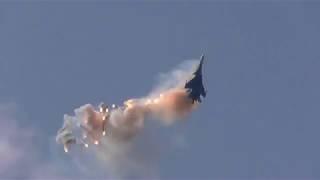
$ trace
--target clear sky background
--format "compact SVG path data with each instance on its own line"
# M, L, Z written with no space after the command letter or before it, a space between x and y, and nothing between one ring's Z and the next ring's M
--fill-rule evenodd
M206 56L204 71L204 81L208 94L201 106L184 122L171 127L160 127L161 146L170 147L175 136L182 146L168 150L156 163L159 178L182 179L218 178L223 179L254 179L259 178L294 179L320 178L320 130L320 95L319 72L320 64L320 3L263 2L257 3L246 2L168 3L143 2L137 3L84 3L69 2L51 3L24 3L0 3L0 116L1 120L0 157L7 160L0 163L0 178L21 177L25 178L42 177L80 177L85 178L96 177L77 168L69 157L63 154L61 147L55 144L54 139L56 132L61 126L64 113L72 113L73 109L87 103L97 104L101 101L120 104L126 98L144 96L152 88L159 73L169 71L185 60L198 58L203 52Z

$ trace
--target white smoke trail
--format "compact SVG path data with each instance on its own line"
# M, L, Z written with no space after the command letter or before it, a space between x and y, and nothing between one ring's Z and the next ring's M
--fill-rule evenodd
M152 172L152 169L146 170L146 165L147 159L135 151L136 145L133 137L144 128L145 119L156 119L167 124L172 124L178 119L182 118L192 111L195 107L184 88L185 83L191 75L198 61L187 61L171 72L167 73L161 74L158 84L147 96L135 99L130 99L124 102L124 106L111 109L108 113L107 118L92 105L88 104L84 105L79 108L75 109L75 116L64 115L64 126L59 130L56 138L57 142L64 145L75 144L79 144L84 148L92 148L98 159L107 167L109 172L116 175L123 174L130 174L130 172L123 172L124 170L129 171L139 171L140 173ZM139 147L137 148L146 152L148 148L143 148ZM144 175L153 176L154 173Z

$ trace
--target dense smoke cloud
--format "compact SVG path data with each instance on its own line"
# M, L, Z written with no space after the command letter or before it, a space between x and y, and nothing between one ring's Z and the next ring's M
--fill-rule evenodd
M107 167L109 172L115 174L131 174L123 171L137 171L147 173L153 172L147 167L148 158L138 154L136 148L148 155L149 147L143 147L144 145L137 146L135 142L134 137L142 131L145 125L145 121L149 119L156 120L168 125L172 124L178 120L182 119L192 111L197 105L188 97L188 93L184 86L185 82L189 79L198 61L189 61L184 63L177 68L170 72L161 74L157 84L147 96L139 98L130 99L124 102L122 106L118 106L114 105L110 108L96 107L90 104L84 105L74 110L74 116L64 115L64 122L63 127L57 132L56 141L64 146L65 151L68 152L75 148L82 148L96 155L98 161ZM153 176L154 172L148 175Z

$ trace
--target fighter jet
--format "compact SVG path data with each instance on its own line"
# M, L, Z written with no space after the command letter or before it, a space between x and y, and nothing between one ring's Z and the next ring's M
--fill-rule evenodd
M190 80L186 82L185 87L187 90L189 98L192 99L193 104L195 101L200 102L201 102L201 96L204 97L206 97L206 91L203 85L202 78L202 67L204 60L204 56L203 54L200 58L200 62L194 73L192 74L193 76Z

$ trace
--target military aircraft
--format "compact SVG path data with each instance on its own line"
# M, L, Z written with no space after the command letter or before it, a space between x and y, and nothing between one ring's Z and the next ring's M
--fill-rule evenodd
M194 73L192 74L193 76L190 80L186 82L185 87L187 90L189 98L192 99L192 103L196 102L194 101L201 102L201 96L204 97L206 97L206 91L203 85L202 78L202 67L204 60L204 56L203 54L200 58L200 62Z

